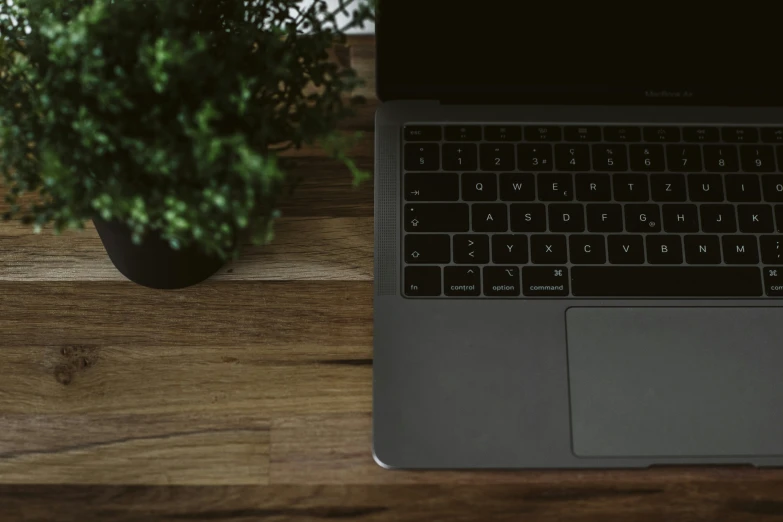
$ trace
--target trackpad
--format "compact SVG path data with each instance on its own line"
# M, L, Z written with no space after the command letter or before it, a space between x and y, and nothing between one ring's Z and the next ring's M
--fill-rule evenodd
M573 450L579 457L680 457L783 456L783 308L571 308L566 312Z

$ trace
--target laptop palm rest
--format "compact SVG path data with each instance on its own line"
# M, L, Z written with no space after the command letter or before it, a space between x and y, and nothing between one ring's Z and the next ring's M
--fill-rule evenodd
M783 308L764 307L732 308L608 308L571 308L566 313L573 453L579 457L755 457L783 455Z

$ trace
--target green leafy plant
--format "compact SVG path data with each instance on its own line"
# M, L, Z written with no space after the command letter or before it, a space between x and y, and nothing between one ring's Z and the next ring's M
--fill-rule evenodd
M353 140L335 131L337 124L361 100L348 95L361 83L355 72L330 60L329 50L345 41L345 29L360 26L373 17L373 6L361 0L341 0L338 9L330 9L325 1L271 0L17 0L12 3L0 0L0 167L8 190L6 219L19 218L39 229L51 223L56 233L68 228L81 228L88 219L117 220L128 224L137 243L153 231L179 249L195 243L206 253L226 258L236 255L241 238L261 242L270 240L278 201L285 188L286 174L278 155L289 149L319 144L345 165L357 182L367 176L346 155ZM340 14L351 20L342 26L337 21ZM23 197L30 192L37 195L31 203Z

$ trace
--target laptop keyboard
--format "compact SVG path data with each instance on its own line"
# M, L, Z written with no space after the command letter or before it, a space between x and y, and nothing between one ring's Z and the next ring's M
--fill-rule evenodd
M403 128L403 263L403 295L408 297L491 298L646 297L783 297L783 127L688 126L410 125Z

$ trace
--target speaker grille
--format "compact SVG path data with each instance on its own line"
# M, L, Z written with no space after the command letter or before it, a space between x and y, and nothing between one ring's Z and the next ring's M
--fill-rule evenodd
M398 268L399 224L398 212L399 206L399 175L400 129L394 126L378 126L376 130L375 210L375 243L376 247L375 270L375 281L376 295L395 295L399 293L398 280Z

